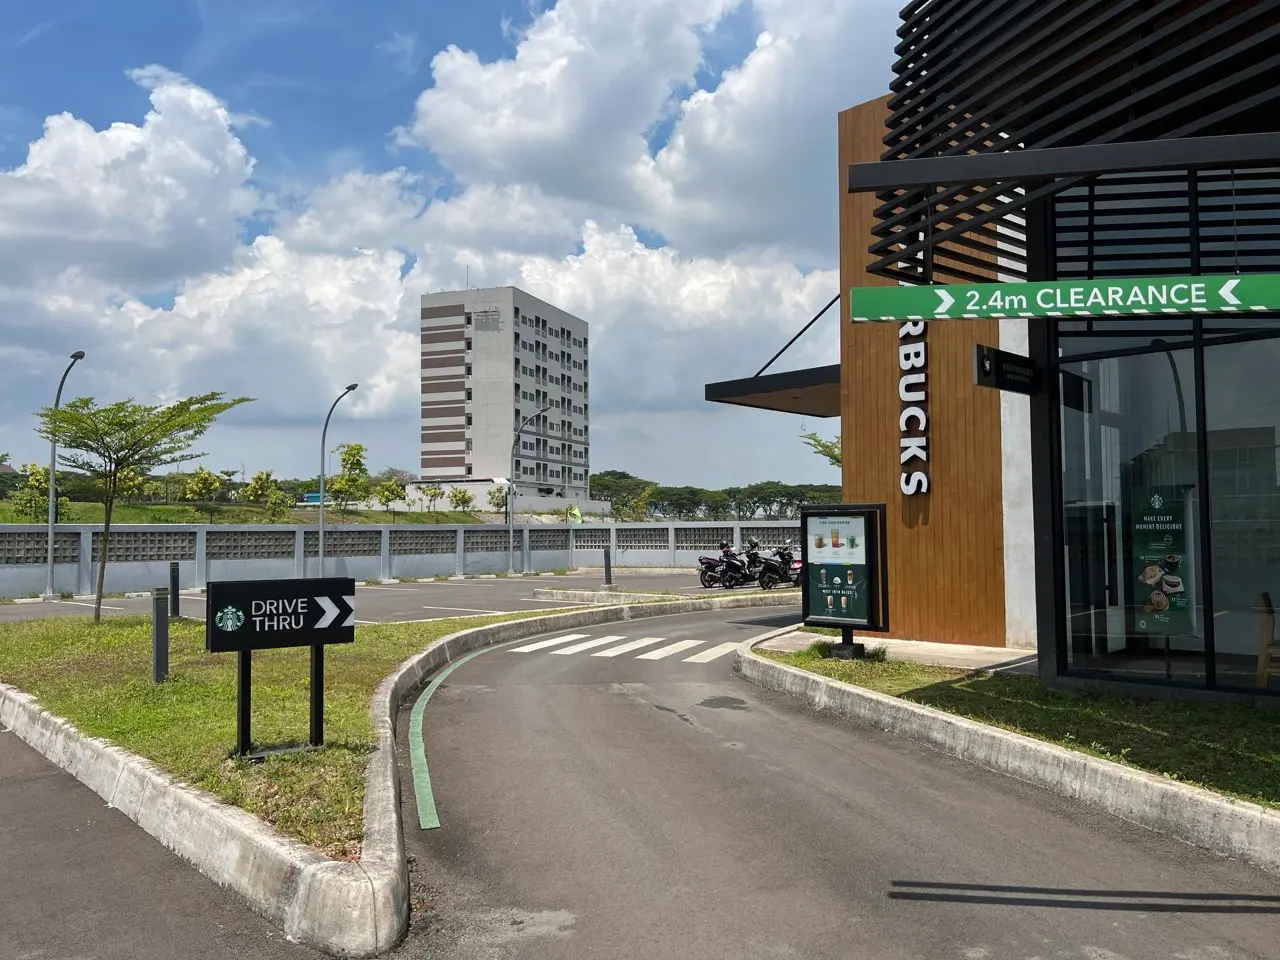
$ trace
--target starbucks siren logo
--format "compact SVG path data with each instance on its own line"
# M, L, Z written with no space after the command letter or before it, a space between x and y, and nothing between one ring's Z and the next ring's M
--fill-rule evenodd
M242 610L234 606L226 606L217 613L214 619L215 624L221 631L232 632L240 628L245 623L245 616Z
M1163 498L1158 493L1152 497L1150 502L1153 509L1157 509L1158 510L1162 508L1164 504Z

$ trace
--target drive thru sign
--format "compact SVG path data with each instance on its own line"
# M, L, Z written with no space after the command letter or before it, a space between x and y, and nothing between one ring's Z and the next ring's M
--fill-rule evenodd
M1194 313L1211 314L1280 311L1280 274L1256 274L1239 276L1210 276L1064 281L1041 283L1008 283L874 287L854 287L851 292L851 318L853 322L900 322L925 320L1051 317L1100 317Z

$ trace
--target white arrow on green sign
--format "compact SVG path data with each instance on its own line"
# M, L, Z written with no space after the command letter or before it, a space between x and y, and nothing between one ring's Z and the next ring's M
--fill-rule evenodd
M1090 317L1206 313L1263 312L1280 311L1280 274L1256 274L1239 276L1211 276L1065 281L1041 283L1002 283L938 286L854 287L851 292L851 318L853 322L899 322L925 320L1051 317Z

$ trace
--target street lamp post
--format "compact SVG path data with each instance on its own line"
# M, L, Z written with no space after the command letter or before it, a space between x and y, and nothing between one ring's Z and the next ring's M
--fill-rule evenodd
M47 541L47 576L46 591L42 598L47 601L57 599L54 587L54 549L56 510L56 461L57 451L56 432L51 431L51 446L48 482ZM64 371L57 387L53 409L59 409L61 393L68 375L76 363L85 357L84 351L77 351L70 355L71 362Z
M525 418L516 431L511 450L511 472L508 481L507 504L509 543L509 558L508 575L514 575L514 513L516 489L514 480L516 452L524 429L530 422L544 414L551 408L553 404L547 404L535 413Z
M319 488L318 556L319 576L324 577L324 520L325 498L325 473L326 465L325 460L327 431L331 416L339 402L348 394L357 389L358 383L352 383L345 388L344 392L335 399L326 416L322 430Z

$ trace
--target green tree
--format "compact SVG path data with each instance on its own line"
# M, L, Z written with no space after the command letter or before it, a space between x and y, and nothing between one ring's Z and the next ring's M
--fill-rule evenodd
M823 438L815 432L801 434L801 439L816 453L825 459L833 466L838 468L842 467L842 447L840 435L830 440Z
M183 491L184 498L207 507L209 512L209 522L213 524L216 505L216 497L223 484L223 479L218 475L200 465L196 471L188 476L184 484Z
M148 479L143 475L132 470L122 470L119 476L117 494L118 498L124 502L135 502L141 498Z
M404 487L417 480L417 476L408 470L391 466L390 465L372 479L377 483L380 484L388 480L394 480L399 481L402 487Z
M10 496L19 515L33 524L47 521L49 495L49 468L32 463L21 464L20 474L25 475L25 483ZM64 516L69 507L69 499L63 496L58 498L55 519Z
M190 452L191 446L204 435L222 413L252 399L245 397L226 399L223 393L213 392L162 405L137 405L131 398L101 406L92 398L77 398L56 409L46 407L39 412L40 425L37 432L46 442L56 440L63 449L59 459L66 467L88 474L99 482L104 510L93 621L100 624L106 565L109 554L111 524L122 472L143 475L163 466L197 459L204 454Z
M268 521L273 523L283 521L289 514L289 509L292 503L289 497L279 485L274 485L267 491L264 502L266 507Z
M405 498L405 489L403 484L397 477L389 476L378 483L373 492L374 500L390 512L393 524L396 522L393 505Z
M648 519L653 507L655 486L646 486L637 494L625 494L621 500L614 500L612 508L615 517L628 522L638 522Z
M436 509L436 505L445 495L443 489L439 486L434 484L419 490L422 497L427 503L429 512L433 514L433 521L438 521L438 518L434 516Z
M720 521L731 519L733 515L733 505L731 497L723 490L705 491L703 501L703 514L706 519Z
M360 502L369 498L371 490L371 480L366 462L367 452L364 444L354 443L343 443L336 448L340 458L340 474L326 482L326 492L332 495L341 512L345 514L350 504Z
M498 484L488 490L487 494L487 498L492 508L496 511L505 512L507 508L509 487L505 484Z
M258 504L265 504L272 490L277 489L279 485L274 478L272 470L259 470L252 477L244 488L243 499L248 502Z
M475 501L474 495L469 491L460 487L454 487L450 489L448 496L449 502L455 511L469 511L474 507Z

